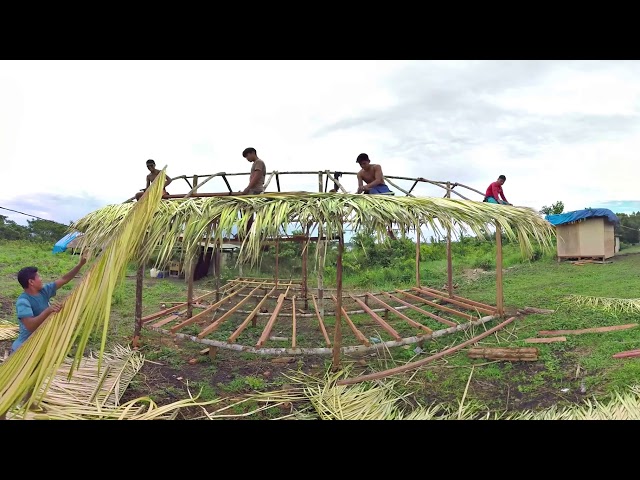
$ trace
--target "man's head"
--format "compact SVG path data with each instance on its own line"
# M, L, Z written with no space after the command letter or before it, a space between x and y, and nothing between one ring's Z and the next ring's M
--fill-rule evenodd
M255 148L250 147L243 150L242 155L246 159L251 162L255 161L257 158L257 153Z
M370 164L370 160L367 154L365 153L360 153L355 161L363 168L369 165Z
M20 284L25 290L30 287L34 287L37 292L41 290L43 286L37 267L25 267L19 271L17 277Z
M156 165L154 160L153 159L149 159L146 161L146 165L149 170L153 172L155 169Z
M500 185L502 185L504 184L506 180L506 176L504 175L500 175L497 180Z

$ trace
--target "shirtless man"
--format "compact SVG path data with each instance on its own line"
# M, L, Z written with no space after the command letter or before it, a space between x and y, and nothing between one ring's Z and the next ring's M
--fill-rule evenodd
M361 170L357 173L358 185L357 193L374 194L387 193L391 193L390 189L384 183L383 173L380 165L376 164L371 164L368 155L365 153L361 153L357 158L356 162L361 166Z
M356 162L361 166L361 170L357 173L358 183L358 189L357 193L374 194L391 193L391 191L385 183L384 185L384 179L381 166L377 164L371 164L368 155L365 153L361 153L357 158ZM387 231L388 237L395 240L395 236L392 229L392 225L389 225Z
M136 200L139 200L150 185L161 171L156 168L155 162L152 158L146 161L147 168L150 172L146 178L146 187L140 191L135 195ZM162 198L165 198L169 195L165 188L173 181L168 175L165 175L165 185L164 185Z

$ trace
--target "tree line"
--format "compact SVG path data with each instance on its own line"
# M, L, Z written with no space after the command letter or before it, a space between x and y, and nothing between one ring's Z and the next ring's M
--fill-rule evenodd
M5 240L24 240L36 242L42 242L55 243L67 233L69 227L52 221L35 219L28 220L26 226L18 224L14 221L10 220L4 215L0 215L0 239Z

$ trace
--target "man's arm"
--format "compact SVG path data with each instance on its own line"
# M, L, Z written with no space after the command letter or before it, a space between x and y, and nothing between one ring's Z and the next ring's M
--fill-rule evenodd
M505 196L502 188L500 188L499 191L499 193L502 199L507 203L509 203Z
M169 176L165 174L165 189L172 181L172 180Z
M363 181L361 173L361 171L359 171L357 175L358 184L358 188L357 192L360 193L364 190L363 185Z
M62 307L61 305L55 304L51 305L44 310L37 316L21 316L24 315L33 315L33 311L28 301L25 299L23 304L21 299L17 301L16 308L19 318L25 327L30 332L34 332L53 312L59 312Z
M68 272L64 275L55 281L56 289L58 289L65 285L72 280L86 262L86 254L83 254L78 264L74 267Z
M379 185L383 183L383 179L382 170L380 166L381 165L375 165L374 168L374 172L375 176L374 180L363 187L366 191Z

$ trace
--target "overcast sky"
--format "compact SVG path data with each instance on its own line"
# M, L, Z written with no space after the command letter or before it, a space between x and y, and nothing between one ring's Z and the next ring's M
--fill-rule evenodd
M501 174L507 175L504 191L510 202L538 209L561 199L567 211L591 207L629 213L640 210L640 61L124 61L0 61L0 206L67 224L105 205L124 201L145 185L145 161L151 158L170 175L248 172L251 165L240 155L244 148L254 146L270 172L331 170L357 172L356 155L365 152L386 174L462 183L482 191ZM317 176L280 176L282 191L318 191ZM413 190L415 194L441 196L445 191L421 184ZM168 187L169 194L187 193L188 185L180 179ZM227 191L222 179L209 182L201 191ZM243 190L249 176L230 177L233 190ZM0 213L24 225L29 218L0 208ZM357 189L355 175L341 178L350 193ZM483 198L461 188L460 192L476 201ZM414 182L397 182L403 189ZM277 190L273 180L267 190Z

